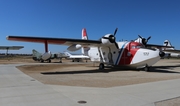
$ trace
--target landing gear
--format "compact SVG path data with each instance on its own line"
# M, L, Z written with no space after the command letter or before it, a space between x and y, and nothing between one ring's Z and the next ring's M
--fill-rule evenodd
M51 63L51 60L49 58L48 63Z
M45 60L40 60L41 63L45 62L43 61Z
M104 70L104 63L100 63L99 66L99 70Z
M61 57L59 63L62 63L62 59Z
M147 64L145 68L144 66L144 71L147 71L145 72L149 71L150 71L151 66L150 68Z
M144 70L145 71L149 71L149 67L145 67Z

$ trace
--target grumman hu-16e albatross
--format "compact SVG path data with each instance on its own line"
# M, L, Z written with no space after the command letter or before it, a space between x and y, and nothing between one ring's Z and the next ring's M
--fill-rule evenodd
M45 51L44 55L48 55L48 44L56 44L65 45L69 46L67 50L74 51L78 50L82 48L83 48L84 52L84 54L89 56L91 61L100 61L99 68L100 70L104 69L104 64L113 66L117 66L125 68L133 68L137 69L139 68L143 68L146 70L158 61L166 54L158 49L149 49L145 47L142 43L140 43L133 41L128 41L116 42L116 38L115 37L117 30L117 28L114 33L115 34L107 34L100 38L100 40L88 40L87 36L86 29L82 29L82 38L84 39L61 38L40 37L20 36L7 36L7 40L18 41L30 42L39 43L44 43L45 45Z

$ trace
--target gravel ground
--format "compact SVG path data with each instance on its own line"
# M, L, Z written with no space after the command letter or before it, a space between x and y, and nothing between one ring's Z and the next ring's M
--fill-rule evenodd
M103 71L99 71L97 65L95 66L91 63L75 63L71 64L70 62L66 62L62 64L61 63L53 64L49 64L31 65L27 65L16 67L18 68L23 72L28 75L34 78L43 83L47 84L62 85L74 86L95 87L108 87L121 86L135 84L151 82L165 80L176 79L180 78L180 65L179 60L171 60L165 59L167 60L161 60L157 63L154 66L149 72L133 70L128 70L110 69L106 69Z

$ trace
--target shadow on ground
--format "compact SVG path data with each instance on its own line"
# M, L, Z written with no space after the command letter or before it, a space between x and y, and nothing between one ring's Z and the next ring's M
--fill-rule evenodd
M110 67L103 69L105 70L98 70L98 66L97 69L89 70L73 71L64 71L48 72L43 72L40 74L46 75L50 75L65 74L81 74L96 73L107 73L119 71L132 71L132 68L131 70L129 69L113 68L108 68ZM180 67L180 65L172 65L168 66L154 66L149 69L151 70L147 72L165 73L175 73L180 74L180 72L176 71L171 71L175 68ZM142 71L140 70L134 69L134 71Z

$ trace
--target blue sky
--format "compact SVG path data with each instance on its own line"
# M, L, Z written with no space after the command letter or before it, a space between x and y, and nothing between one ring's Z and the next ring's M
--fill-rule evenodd
M108 33L113 33L116 27L119 29L116 35L116 40L132 40L137 38L139 34L146 38L152 35L152 37L148 43L153 44L162 44L165 39L170 40L173 45L176 49L180 49L179 41L180 29L180 0L0 0L0 46L10 46L14 45L26 47L18 51L8 51L11 53L31 53L32 49L35 49L43 53L44 51L44 45L39 43L19 42L5 40L7 35L30 36L54 37L67 38L81 38L81 29L86 27L89 39L97 40L104 35ZM67 46L59 45L49 45L49 50L53 52L61 52L66 51ZM0 50L0 52L6 52L1 50Z

